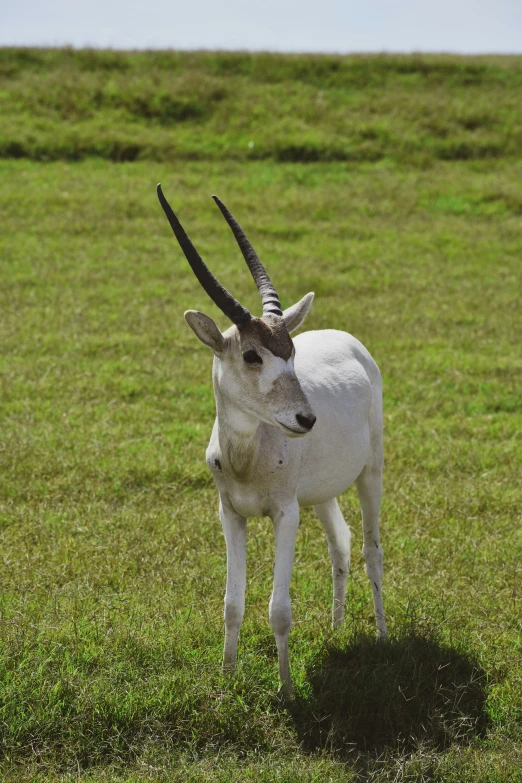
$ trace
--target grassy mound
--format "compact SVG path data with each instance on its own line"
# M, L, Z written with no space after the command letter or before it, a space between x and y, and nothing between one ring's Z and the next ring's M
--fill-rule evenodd
M513 157L522 150L522 120L519 107L522 84L522 57L383 56L318 56L214 53L77 51L0 48L0 157L25 157L35 160L75 160L94 155L112 160L271 159L291 162L395 160L427 165L430 161Z

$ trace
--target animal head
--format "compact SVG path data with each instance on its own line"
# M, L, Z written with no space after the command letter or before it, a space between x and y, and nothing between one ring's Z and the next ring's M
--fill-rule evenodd
M171 208L158 184L157 189L158 197L176 237L199 282L213 301L234 324L222 334L211 317L192 309L185 312L185 319L200 341L211 349L215 356L214 379L221 393L240 411L278 428L290 437L304 435L311 430L315 422L315 416L302 389L294 369L295 348L290 334L302 324L311 307L314 294L310 293L294 305L283 312L275 289L265 269L240 226L226 207L217 197L213 197L230 227L261 295L263 314L260 318L254 316L220 284L202 260Z

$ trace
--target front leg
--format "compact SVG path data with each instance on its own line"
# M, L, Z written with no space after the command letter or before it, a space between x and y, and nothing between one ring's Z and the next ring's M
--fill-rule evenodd
M223 660L223 670L228 671L234 671L236 664L239 631L243 619L245 602L246 572L246 519L238 514L221 500L219 513L225 537L227 553L227 573L226 592L224 602L225 637Z
M288 643L289 634L292 622L292 614L289 590L293 563L297 530L299 525L299 507L296 500L294 503L280 510L273 518L275 533L275 554L273 590L269 607L269 613L270 623L275 635L278 653L279 673L285 695L290 697L294 694L290 671Z

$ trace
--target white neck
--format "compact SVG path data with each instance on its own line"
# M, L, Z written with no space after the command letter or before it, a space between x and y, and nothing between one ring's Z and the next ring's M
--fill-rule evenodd
M219 442L223 456L237 477L244 481L248 481L251 477L258 451L260 440L259 428L260 422L257 418L238 409L221 391L215 382L215 395Z

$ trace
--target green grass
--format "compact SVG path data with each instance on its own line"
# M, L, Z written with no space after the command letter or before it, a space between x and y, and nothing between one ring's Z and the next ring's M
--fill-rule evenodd
M134 53L0 48L0 156L48 160L75 160L93 155L114 160L236 160L269 159L284 161L377 161L385 159L425 166L437 160L494 159L517 156L522 151L522 115L519 104L522 87L522 61L519 57L379 56L341 56L158 52Z
M272 152L263 160L217 159L212 147L215 115L180 121L179 127L200 122L205 161L164 149L165 161L116 163L99 158L77 161L0 160L1 337L0 526L2 560L0 610L0 773L5 781L285 781L430 781L454 783L515 783L522 780L521 468L522 448L520 265L522 246L522 163L513 146L495 159L439 160L435 154L407 163L392 152L376 162L280 162ZM158 180L217 276L251 309L260 311L256 290L210 194L217 191L239 218L268 267L286 307L311 289L318 295L306 326L346 328L365 343L383 370L385 395L386 464L382 527L385 556L385 602L392 636L387 644L374 643L371 594L363 566L358 505L353 490L342 496L342 507L354 533L346 628L334 635L329 628L331 582L326 542L313 513L303 512L292 584L294 619L290 650L298 698L289 706L278 698L276 650L267 617L273 550L269 520L249 521L247 610L236 677L225 680L220 673L225 557L215 491L203 458L214 415L209 357L182 320L184 308L200 308L227 325L195 280L170 233L154 192ZM31 124L55 129L38 137L48 151L71 129L83 134L84 118L40 117L29 86L42 79L41 103L51 107L53 96L47 81L61 69L116 80L178 67L180 80L193 68L229 90L301 88L339 91L350 73L359 96L384 95L386 78L397 87L410 65L435 111L441 91L472 92L497 117L518 83L521 61L514 58L316 58L72 52L3 51L8 89L24 87ZM395 93L397 108L387 121L397 132L419 93ZM117 136L114 110L104 104L92 121L104 121L108 140ZM131 118L128 125L159 140L166 126ZM299 120L288 113L284 122L299 137ZM2 113L3 131L16 116Z

